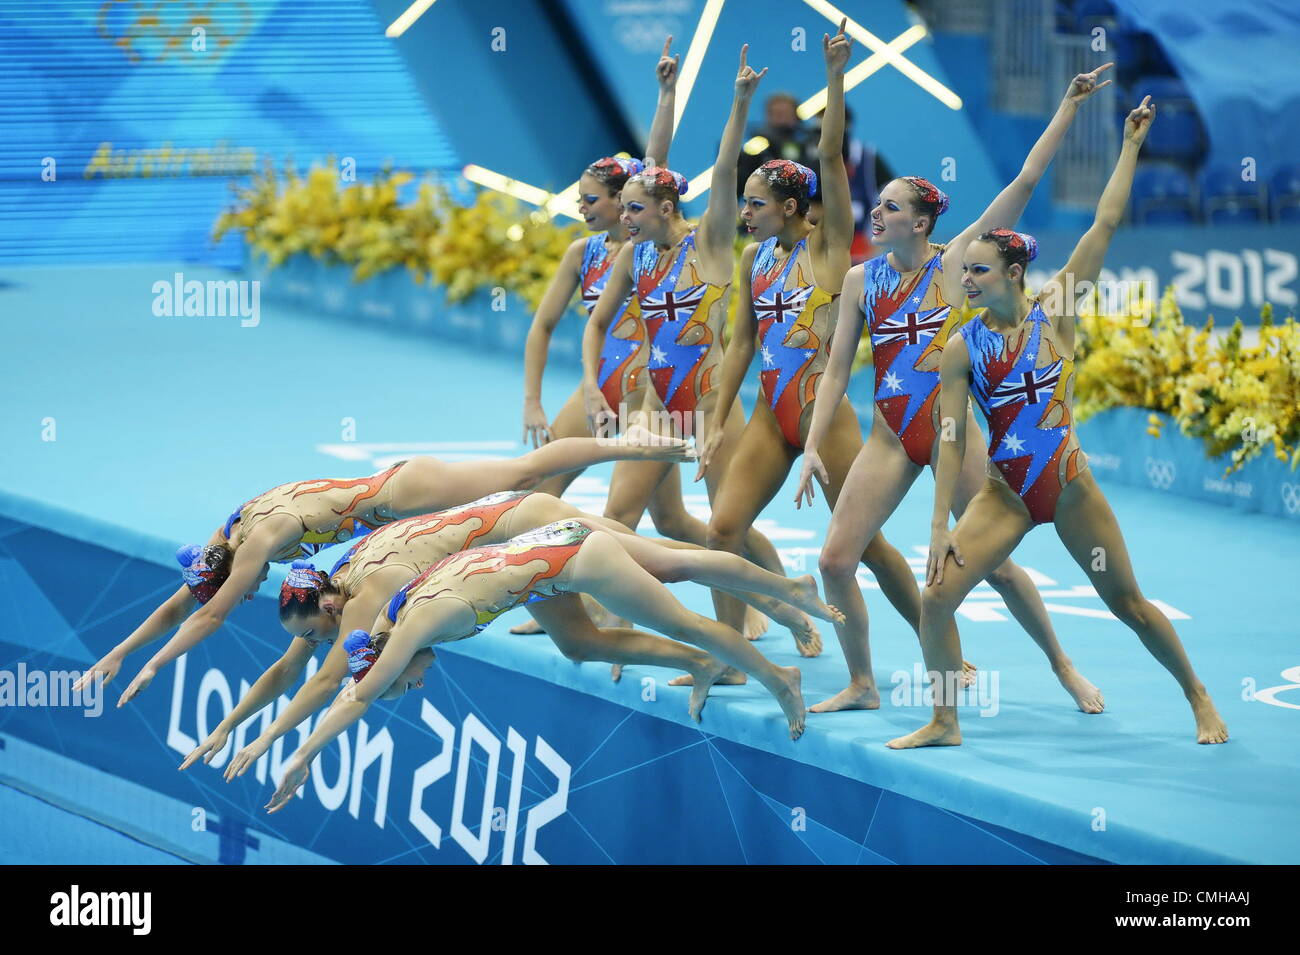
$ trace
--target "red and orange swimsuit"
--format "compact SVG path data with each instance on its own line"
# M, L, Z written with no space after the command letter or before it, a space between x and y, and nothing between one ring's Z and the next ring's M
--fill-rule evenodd
M756 252L750 277L753 308L757 320L762 367L760 377L762 394L772 409L786 441L794 447L803 448L801 421L814 402L816 385L827 363L828 321L824 307L834 302L838 295L812 284L786 285L802 250L807 248L806 239L800 239L783 264L775 259L778 238L774 236L763 242Z
M313 555L328 546L354 539L395 520L392 508L393 479L405 461L375 475L354 479L323 479L302 481L278 486L248 501L230 515L223 528L223 535L228 541L236 523L240 542L246 539L258 523L272 514L285 513L297 518L303 525L303 534L300 540L271 557L272 561L282 563Z
M497 617L514 607L571 592L573 569L571 562L592 530L576 520L565 520L548 524L499 544L481 546L453 554L437 563L408 583L390 599L386 612L389 621L398 624L403 614L428 601L447 598L459 600L475 612L476 622L471 631L446 640L464 639L481 632Z
M498 541L510 538L515 509L534 491L525 490L493 493L470 503L429 514L398 520L367 535L350 547L331 569L330 576L354 594L366 576L379 569L394 566L407 566L413 575L451 554L468 548L483 537Z

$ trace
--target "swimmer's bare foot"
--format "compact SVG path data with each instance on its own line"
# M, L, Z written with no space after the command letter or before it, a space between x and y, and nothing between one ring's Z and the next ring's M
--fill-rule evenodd
M805 729L806 715L805 706L801 691L801 671L796 667L776 667L782 687L774 693L788 720L791 740L796 740L802 735Z
M978 668L973 664L963 659L962 663L963 669L960 684L962 688L974 686L977 678L977 672Z
M801 613L798 624L789 627L791 633L795 640L796 648L802 657L812 658L820 655L823 649L821 634L811 617Z
M847 710L876 709L880 707L879 693L873 681L870 685L851 684L831 698L816 704L809 708L810 712L821 713Z
M929 746L943 746L960 745L962 741L960 730L956 720L941 721L936 718L921 729L905 736L897 738L886 743L887 747L893 749L919 748Z
M748 675L734 667L726 666L720 675L713 679L712 685L741 685L747 683ZM670 686L690 686L695 685L694 677L688 673L674 678L668 682Z
M767 633L770 621L768 617L753 607L747 607L742 631L745 638L754 642Z
M1104 701L1101 691L1086 679L1074 668L1071 663L1061 669L1055 671L1058 679L1082 712L1090 714L1098 714L1104 711Z
M698 723L701 719L702 710L706 702L709 690L713 684L732 668L725 663L713 657L709 656L706 663L699 668L691 671L692 684L693 688L688 702L688 711L692 719Z
M623 668L622 664L611 664L611 680L616 683L620 682Z
M530 619L511 628L508 633L520 635L542 634L546 632L544 628L534 620Z
M1203 744L1213 744L1226 742L1228 738L1228 731L1224 722L1218 713L1209 696L1202 688L1198 693L1187 695L1197 722L1197 742Z
M620 444L641 449L645 460L665 460L678 462L695 460L695 448L687 439L657 434L640 425L633 425L625 430L618 440Z
M752 599L761 599L772 619L789 630L795 641L798 652L805 657L816 657L822 652L823 646L820 632L813 620L808 614L789 603L774 599L756 596Z
M821 598L815 578L810 573L790 579L791 592L788 602L810 615L837 625L845 623L845 615L835 607L825 603Z

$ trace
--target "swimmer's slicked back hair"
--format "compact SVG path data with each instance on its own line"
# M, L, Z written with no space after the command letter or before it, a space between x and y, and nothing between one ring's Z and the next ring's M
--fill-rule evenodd
M912 206L915 214L930 216L930 222L926 233L927 237L932 233L938 217L949 208L949 197L928 180L918 176L905 176L896 180L909 186L912 192Z
M279 606L279 618L283 622L295 617L312 615L320 611L319 603L321 595L339 592L331 583L327 574L315 569L307 560L295 560L292 565L281 587Z
M175 556L180 566L183 579L193 596L202 604L207 603L229 576L233 560L232 550L225 544L205 545L189 544L178 549Z
M680 208L680 199L686 195L688 183L685 177L679 173L660 167L649 167L629 178L628 182L634 182L646 191L656 203L666 200L671 202L675 211Z
M791 198L796 200L798 215L806 215L809 209L811 197L817 194L818 180L817 174L807 166L789 160L777 159L766 162L755 172L768 186L777 197L783 201Z
M617 195L630 178L643 170L644 165L640 160L628 158L605 157L591 163L584 172L607 187L611 196Z
M996 247L999 257L1005 268L1015 263L1021 266L1020 286L1024 286L1024 268L1038 255L1038 243L1032 235L1003 228L986 231L977 237L977 241L992 243Z

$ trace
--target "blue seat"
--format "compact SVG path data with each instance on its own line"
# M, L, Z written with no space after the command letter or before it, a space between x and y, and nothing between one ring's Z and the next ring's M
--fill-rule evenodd
M1181 225L1192 224L1196 221L1194 213L1190 206L1153 205L1145 209L1140 220L1137 224L1148 226L1173 225Z
M1132 192L1132 221L1136 224L1180 224L1194 222L1196 218L1196 206L1193 200L1193 191L1191 179L1183 170L1173 165L1158 163L1145 163L1140 165L1135 174Z
M1274 217L1280 222L1300 222L1300 163L1288 163L1276 168L1269 182Z
M1089 18L1113 17L1117 14L1113 0L1075 0L1073 7L1074 16L1078 20Z
M1138 78L1133 85L1133 91L1139 101L1142 96L1150 95L1159 107L1163 107L1167 102L1184 100L1190 101L1190 94L1184 83L1177 76L1145 75Z
M1262 205L1253 205L1234 198L1225 200L1222 204L1211 207L1207 206L1205 214L1207 223L1216 226L1241 225L1254 225L1264 221L1266 217Z
M1143 149L1144 154L1154 159L1169 160L1193 167L1201 158L1206 150L1207 139L1200 116L1191 100L1157 100L1157 118L1149 133Z
M1261 186L1258 182L1243 180L1240 167L1217 166L1205 170L1201 179L1201 193L1206 221L1214 225L1253 224L1267 219L1267 207Z

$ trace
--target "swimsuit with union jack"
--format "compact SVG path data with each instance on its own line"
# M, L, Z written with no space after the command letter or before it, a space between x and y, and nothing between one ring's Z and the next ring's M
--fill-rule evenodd
M888 425L899 438L910 460L922 467L930 464L937 432L939 412L940 364L942 349L953 327L959 324L960 314L944 301L937 281L943 249L939 249L921 268L906 278L889 264L885 253L864 263L864 292L863 309L871 339L875 376L875 405Z
M641 388L641 377L646 361L646 331L635 296L630 296L610 323L602 347L597 376L598 384L611 408L617 411L628 395ZM590 236L587 240L579 273L583 305L589 317L608 281L613 260L606 247L607 231Z
M826 307L838 296L812 284L787 287L787 281L802 251L807 248L806 239L800 239L783 264L776 257L778 238L774 236L764 241L756 252L750 278L753 309L757 322L762 367L759 378L763 395L771 407L786 441L794 447L803 448L801 425L805 412L813 403L816 383L823 373L826 362ZM821 327L815 328L814 321L820 318Z
M689 268L695 284L678 289L678 283L695 244L695 234L693 230L682 242L680 251L665 271L656 271L658 252L653 241L640 242L635 248L633 270L636 293L650 345L648 369L656 391L668 411L686 414L695 411L701 398L712 390L712 376L721 356L712 348L717 336L708 321L728 287L698 281L694 268Z
M1023 499L1035 523L1052 523L1060 493L1086 466L1086 459L1073 436L1070 407L1074 361L1059 356L1050 338L1050 321L1036 301L1018 335L1018 344L1012 347L1004 336L988 328L980 317L967 323L961 332L970 354L972 392L989 425L989 457L1008 484Z

